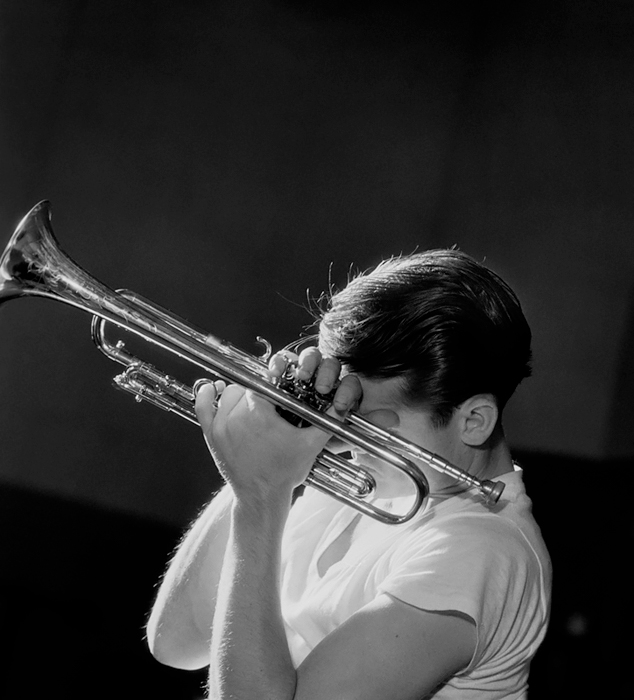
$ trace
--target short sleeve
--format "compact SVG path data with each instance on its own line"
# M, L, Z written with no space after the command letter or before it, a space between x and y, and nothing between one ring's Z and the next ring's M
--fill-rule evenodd
M535 556L519 531L513 524L494 516L471 514L436 523L421 533L412 533L392 555L388 574L379 586L379 590L418 608L433 611L456 611L468 615L477 625L480 654L487 647L492 654L498 642L492 640L506 626L505 634L512 633L513 617L517 617L524 601L534 600L536 596L526 595L528 588L539 586L538 576L534 570Z

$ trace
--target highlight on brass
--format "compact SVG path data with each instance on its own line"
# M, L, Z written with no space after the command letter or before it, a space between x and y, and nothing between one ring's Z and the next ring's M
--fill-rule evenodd
M62 302L92 314L92 336L98 348L125 369L114 380L117 386L133 394L138 401L146 400L191 422L198 424L194 410L195 388L170 377L127 351L122 341L110 342L105 335L111 323L162 348L201 368L205 375L241 385L272 401L283 411L320 428L348 444L383 461L388 469L399 469L411 480L414 491L413 503L407 512L398 514L379 508L371 502L377 489L372 475L343 457L326 449L320 453L305 483L384 523L399 524L408 521L419 511L429 492L427 479L411 460L417 459L467 485L476 487L488 503L496 503L504 488L504 483L480 480L421 447L374 425L355 413L349 414L343 422L329 416L307 399L306 386L296 386L288 378L280 385L272 383L267 374L265 360L249 354L216 337L193 326L169 311L128 290L114 290L92 277L61 250L52 229L50 202L42 201L33 208L19 224L0 259L0 304L23 296L39 296Z

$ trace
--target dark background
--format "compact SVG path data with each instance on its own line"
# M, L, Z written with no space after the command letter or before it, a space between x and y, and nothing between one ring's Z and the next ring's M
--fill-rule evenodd
M133 289L249 352L258 353L255 336L264 335L276 347L293 340L310 320L306 299L389 255L455 244L501 273L519 293L534 331L534 373L510 404L505 423L510 442L521 463L555 565L552 629L533 666L531 700L567 697L627 697L624 668L632 651L631 577L622 562L632 550L629 473L634 452L632 393L633 305L634 1L599 1L399 3L260 0L166 1L4 0L0 4L0 230L3 241L26 212L41 198L53 201L55 231L65 251L106 284ZM158 578L180 534L219 483L195 428L109 388L115 367L91 346L87 315L44 300L19 300L0 311L0 617L3 645L0 698L20 698L53 689L66 698L199 698L203 676L165 669L148 657L142 626Z

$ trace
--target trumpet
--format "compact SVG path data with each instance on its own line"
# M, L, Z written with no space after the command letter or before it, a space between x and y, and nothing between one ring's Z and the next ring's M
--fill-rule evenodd
M258 337L266 349L263 356L257 357L240 350L229 343L191 325L173 313L126 289L112 289L91 276L60 249L51 225L51 207L49 201L41 201L20 222L0 259L0 304L19 297L35 296L53 299L92 314L92 339L106 357L126 367L113 381L118 387L134 395L137 401L147 401L198 425L194 407L197 386L180 382L128 352L123 341L112 342L106 337L110 324L129 332L193 364L212 377L240 385L271 401L283 415L293 417L292 422L313 425L404 473L412 481L414 494L412 505L406 512L399 514L377 507L371 500L376 494L376 482L370 473L326 447L317 457L304 483L383 523L400 524L408 521L419 511L429 494L428 480L411 459L416 459L468 486L477 488L487 503L497 502L504 488L504 483L481 480L395 433L376 426L354 412L341 421L327 415L328 400L316 392L310 383L298 380L290 368L278 382L271 381L267 371L267 360L271 351L270 344Z

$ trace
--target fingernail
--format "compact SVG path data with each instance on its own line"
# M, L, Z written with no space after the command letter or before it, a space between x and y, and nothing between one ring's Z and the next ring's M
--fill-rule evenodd
M213 381L209 379L205 378L197 379L192 388L194 397L197 397L202 388L206 386L212 384L213 386ZM215 386L214 389L215 391Z

